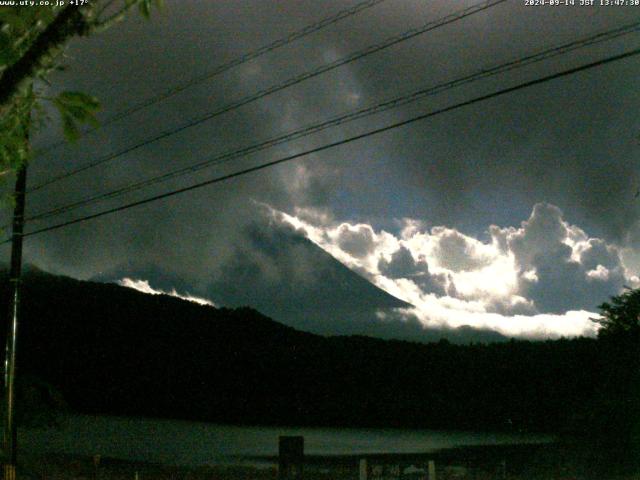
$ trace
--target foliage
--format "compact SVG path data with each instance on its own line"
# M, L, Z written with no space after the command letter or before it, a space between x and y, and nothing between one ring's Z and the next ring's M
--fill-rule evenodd
M598 336L598 345L602 377L597 394L588 405L588 415L583 420L583 431L606 450L624 452L640 449L640 293L640 289L627 288L622 294L611 297L610 302L605 302L600 305L601 316L592 320L600 325Z
M27 139L29 130L43 125L49 120L44 103L49 102L59 112L65 138L69 141L77 140L80 135L80 124L97 125L96 114L100 106L96 98L81 92L67 91L52 97L45 96L43 92L49 84L47 79L52 71L62 69L63 47L74 37L100 31L121 20L130 9L137 5L143 16L148 17L153 6L160 6L162 0L95 0L80 7L69 5L64 7L52 6L0 6L0 85L3 90L0 94L0 176L14 170L29 160L30 151Z
M640 333L640 289L628 289L620 295L611 297L611 302L605 302L599 306L601 313L601 317L592 320L601 326L598 334L600 338L607 337L638 337Z
M5 115L0 118L0 171L14 170L27 161L29 157L29 150L26 139L30 124L29 118L30 112L34 107L35 101L33 90L28 91L30 92L25 92L18 101L14 101Z
M88 123L94 126L98 124L94 114L100 107L100 105L97 99L81 92L63 92L54 99L53 101L60 114L62 119L65 137L70 141L74 141L78 139L81 134L76 123Z

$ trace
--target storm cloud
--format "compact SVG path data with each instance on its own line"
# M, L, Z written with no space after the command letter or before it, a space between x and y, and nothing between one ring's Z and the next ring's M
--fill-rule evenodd
M516 227L489 226L487 230L489 240L483 241L450 228L438 227L422 230L415 228L421 223L405 219L400 222L407 225L396 235L361 224L356 227L343 223L310 224L295 215L272 211L273 216L282 222L293 226L319 246L353 268L358 268L374 285L411 304L412 308L396 309L395 315L417 317L425 327L443 326L457 328L464 325L495 330L503 334L530 337L569 335L592 335L596 330L591 318L597 317L597 305L609 297L619 293L625 284L639 285L637 277L627 277L619 249L599 238L590 237L580 228L565 221L561 209L549 204L541 203L534 206L529 218ZM340 243L340 233L353 230L369 232L359 238L360 246L350 242L348 251ZM385 312L384 317L394 316Z
M282 279L295 278L303 286L288 315L286 299L270 313L293 317L316 302L322 269L295 245L279 250L273 229L286 224L385 293L414 305L393 313L417 321L417 327L475 324L509 333L559 334L589 332L587 319L601 303L640 273L640 203L633 197L640 184L637 166L640 94L635 83L640 67L636 59L628 59L461 109L210 187L29 238L25 246L25 258L43 269L80 278L132 277L167 291L176 288L224 305L253 299L262 306ZM344 66L169 137L29 195L27 209L32 214L189 165L328 118L465 75L640 18L636 9L595 7L531 8L520 2L506 3ZM350 0L286 0L278 2L222 0L214 2L167 1L166 10L146 21L135 15L100 35L74 41L67 50L67 69L54 75L45 94L74 89L97 95L104 106L101 119L205 73L232 59L352 4ZM32 162L28 178L31 185L121 149L294 76L465 7L475 2L388 0L379 5L196 86ZM95 212L305 150L555 72L638 47L636 33L462 87L273 148L47 220L27 225L30 230ZM56 120L33 135L36 148L60 138ZM278 213L268 224L263 205ZM337 296L332 307L340 309L347 300ZM559 318L569 326L552 328ZM254 297L237 293L254 290Z

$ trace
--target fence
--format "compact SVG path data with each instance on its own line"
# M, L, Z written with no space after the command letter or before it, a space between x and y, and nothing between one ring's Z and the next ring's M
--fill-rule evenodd
M304 437L280 437L279 443L278 480L348 479L361 480L480 480L488 479L499 480L508 478L505 460L470 463L435 455L422 454L410 455L372 455L357 457L352 456L328 458L324 457L309 457L304 454Z

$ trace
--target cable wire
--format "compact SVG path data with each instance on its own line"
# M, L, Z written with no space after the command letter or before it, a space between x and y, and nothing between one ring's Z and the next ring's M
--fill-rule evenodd
M111 191L96 195L27 217L27 221L41 220L131 192L226 162L300 138L314 134L326 129L392 109L466 84L497 75L582 48L614 39L640 30L640 22L635 22L617 28L598 33L495 66L482 69L473 74L431 87L418 90L410 94L397 97L375 105L364 108L326 120L234 151L224 153L189 166L180 168L154 177L131 183Z
M423 120L500 96L547 82L627 58L640 54L640 48L560 72L503 89L427 113L422 114L400 122L395 123L338 141L327 144L284 157L279 159L210 179L185 187L160 194L88 215L25 233L23 237L27 237L55 230L75 224L174 196L183 193L221 182L313 154L343 145L414 123ZM7 243L11 240L5 240L2 244Z
M305 81L372 54L383 50L397 44L480 12L507 1L508 0L488 0L448 15L438 20L389 38L384 41L351 54L332 62L290 78L281 83L272 86L193 119L179 126L164 131L154 136L119 151L100 158L90 163L68 172L54 177L31 188L27 193L33 193L49 185L105 163L148 145L198 125L213 118Z
M151 97L128 108L116 113L102 122L100 126L84 131L81 136L85 136L127 117L139 111L169 98L191 87L220 75L231 69L291 43L302 38L375 6L387 0L365 0L351 7L342 10L317 22L308 25L288 35L256 49L241 55L225 63L218 66L206 73L192 78L186 82L166 90L155 96ZM49 145L40 150L37 154L43 155L67 143L63 140Z

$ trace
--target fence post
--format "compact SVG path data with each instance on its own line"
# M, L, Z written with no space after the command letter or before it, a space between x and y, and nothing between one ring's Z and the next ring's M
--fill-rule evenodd
M359 480L367 480L367 460L367 458L360 459L359 464Z
M304 452L304 436L279 436L279 457L278 480L299 480L303 478Z
M429 460L428 463L428 480L436 480L436 472L435 461L433 460Z

